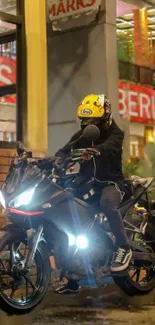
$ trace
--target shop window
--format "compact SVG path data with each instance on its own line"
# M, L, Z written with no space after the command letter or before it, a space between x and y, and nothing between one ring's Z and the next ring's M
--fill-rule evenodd
M155 35L155 26L154 22L155 12L155 7L149 8L149 5L147 11L146 17L144 14L144 10L139 10L139 15L137 16L138 12L133 10L133 13L123 15L123 11L119 11L122 13L122 16L118 17L116 22L118 58L121 60L119 64L119 78L121 79L128 80L145 85L149 85L154 88L155 87L154 72L153 72L155 64L155 47L154 43ZM144 36L141 40L137 36L138 30L139 28L139 35L140 33ZM139 7L137 4L137 8Z
M135 158L138 157L139 157L139 145L138 141L131 141L130 144L130 153L131 157Z
M14 147L17 140L23 141L23 126L26 114L26 50L24 16L24 0L1 0L0 3L0 147Z
M17 13L17 1L15 0L1 0L0 3L0 11L4 11L2 12L7 13L14 15L18 14Z
M144 154L144 149L145 141L144 137L133 135L131 136L130 137L130 156L133 158L143 158Z
M152 127L145 127L145 142L148 143L155 143L154 128Z
M11 58L15 60L16 60L16 41L14 40L11 42L9 42L4 44L0 44L0 56L2 57Z
M0 132L3 132L3 137L0 141L8 142L12 142L16 141L16 137L12 137L10 133L16 134L16 117L17 113L16 104L16 94L13 92L16 91L16 44L15 35L12 36L12 41L6 42L2 44L0 44Z

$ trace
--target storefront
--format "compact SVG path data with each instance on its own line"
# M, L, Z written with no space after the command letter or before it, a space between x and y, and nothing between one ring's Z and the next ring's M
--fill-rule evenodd
M15 148L16 142L20 140L27 146L37 151L46 152L47 148L47 71L46 58L47 54L46 45L46 0L7 0L0 3L0 148ZM39 143L38 140L40 129L42 129L42 136Z
M149 142L155 143L155 77L154 79L155 73L154 69L155 65L155 7L152 7L151 4L146 3L140 4L135 2L134 4L122 2L123 1L118 0L119 6L117 9L117 45L119 64L119 110L121 118L128 121L129 137L130 157L143 157L144 149L145 144Z
M10 149L15 147L16 140L23 140L23 119L26 100L26 53L25 49L24 16L24 4L22 0L7 1L0 4L0 148L2 149L6 148Z
M130 155L133 157L143 157L143 150L146 143L150 142L155 143L155 91L151 88L131 83L130 82L120 81L119 84L119 109L121 117L129 121L130 137Z
M0 1L0 188L4 180L5 180L12 155L14 155L17 141L22 141L26 147L31 148L36 157L44 155L47 150L47 71L46 58L47 54L46 45L46 0L7 0L5 1Z
M16 94L7 94L5 95L0 97L0 141L13 142L15 142L17 137L16 136ZM12 44L12 43L9 44L11 45L7 47L7 51L5 50L1 53L0 58L0 87L3 87L8 85L12 85L16 84L16 59L14 55L12 55L11 51L8 51L8 49L11 50Z
M117 30L117 42L118 56L119 60L130 62L138 65L152 68L155 64L154 60L155 44L154 46L155 32L155 7L152 7L146 4L145 7L141 8L136 5L126 4L125 10L117 9L117 25L116 23Z

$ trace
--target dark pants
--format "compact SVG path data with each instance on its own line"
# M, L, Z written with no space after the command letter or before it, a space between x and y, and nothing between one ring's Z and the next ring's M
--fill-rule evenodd
M116 239L116 246L127 248L129 248L130 247L126 233L121 215L117 208L121 202L121 195L114 185L107 185L101 190L100 205L101 209L108 219L112 232L114 235ZM78 273L73 270L69 270L68 277L69 280L68 285L73 289L77 289L78 285L78 280L73 280L71 274Z
M114 235L116 239L116 246L117 246L129 247L129 244L121 214L117 208L121 202L121 195L114 185L108 185L103 188L101 194L100 202L100 206L103 212L106 216L110 225L112 232Z

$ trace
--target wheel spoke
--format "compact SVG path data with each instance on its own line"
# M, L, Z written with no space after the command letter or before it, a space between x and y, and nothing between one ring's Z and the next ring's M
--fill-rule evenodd
M136 277L136 282L140 281L139 280L141 270L139 269L137 269L136 274L137 274Z
M15 294L16 289L12 288L11 295L10 293L10 298L13 298L14 292Z
M4 291L12 288L13 283L12 282L8 284L7 284L3 282L2 284L1 282L1 289Z
M4 270L6 270L6 266L5 268L3 261L1 259L0 262L1 263Z
M6 270L0 270L0 276L5 275L9 275L7 276L13 277L11 273L12 272L10 272Z
M24 255L23 253L24 257L25 257L27 249L27 246L25 244Z
M31 279L27 276L25 276L25 280L26 279L33 289L34 290L36 290L36 286L32 283Z
M131 279L133 279L137 272L137 268L131 277Z
M26 286L26 299L28 299L28 280L25 276Z

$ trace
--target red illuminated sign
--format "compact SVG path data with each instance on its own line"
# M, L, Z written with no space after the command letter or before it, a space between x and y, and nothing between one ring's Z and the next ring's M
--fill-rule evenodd
M0 86L2 86L14 84L16 83L16 60L11 58L1 57L0 58ZM16 95L8 95L10 96L0 97L0 102L5 103L16 103Z
M155 90L139 85L133 84L126 82L120 81L119 84L119 111L122 118L127 119L134 122L141 123L150 124L148 123L155 124Z
M57 2L52 4L50 9L49 10L49 14L53 16L53 17L63 15L61 14L66 14L72 12L76 12L80 10L78 9L84 9L88 7L93 7L96 1L94 0L88 1L86 2L82 0L76 0L78 1L73 0L71 1L69 0L65 2L61 1Z

